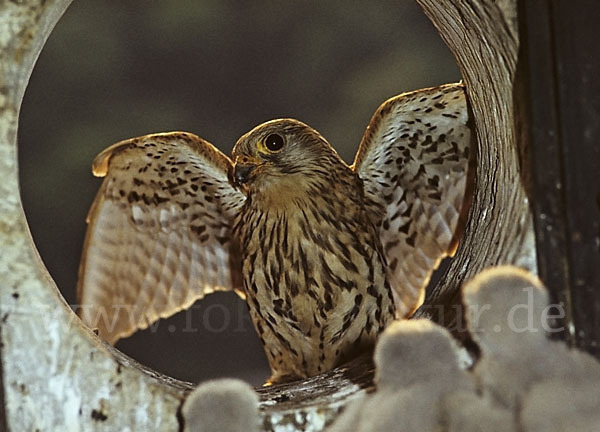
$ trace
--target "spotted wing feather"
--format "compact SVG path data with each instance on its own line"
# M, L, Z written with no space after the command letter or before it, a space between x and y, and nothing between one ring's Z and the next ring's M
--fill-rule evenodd
M455 252L468 210L473 176L471 140L474 136L470 125L464 86L460 83L422 90L397 96L383 103L374 115L362 139L353 167L363 180L366 195L370 202L370 213L375 224L379 227L381 240L387 262L389 279L394 288L399 317L410 315L423 301L424 291L432 273L443 258Z
M194 301L215 290L241 289L241 266L239 253L231 233L232 220L246 198L228 183L229 159L210 144L195 135L185 132L150 135L117 143L97 155L93 165L94 174L105 178L88 215L88 227L80 266L78 287L79 313L85 323L99 331L99 335L111 343L191 305Z

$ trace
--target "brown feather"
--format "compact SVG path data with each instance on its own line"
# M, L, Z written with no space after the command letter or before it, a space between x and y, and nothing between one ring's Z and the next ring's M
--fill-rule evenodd
M364 181L366 195L370 203L370 214L379 231L388 264L388 274L395 292L399 317L409 316L422 303L426 286L432 273L443 258L455 252L468 214L475 170L468 168L474 157L472 142L474 136L469 119L464 85L450 84L403 94L388 100L379 107L366 130L352 167Z
M88 225L79 272L78 297L80 304L79 314L90 327L98 328L100 336L112 343L118 339L189 306L197 299L214 290L241 289L239 251L231 233L232 220L244 201L244 196L229 184L227 177L231 161L210 144L191 133L176 133L150 135L118 143L101 152L93 162L94 175L106 176L88 215Z

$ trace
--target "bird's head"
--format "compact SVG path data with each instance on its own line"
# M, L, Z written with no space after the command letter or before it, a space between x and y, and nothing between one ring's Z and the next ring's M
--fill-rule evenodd
M322 170L327 159L338 158L337 154L319 133L304 123L293 119L277 119L259 125L241 137L237 142L232 153L234 164L232 175L232 181L236 186L251 189L268 189L293 188L296 181L303 175L314 173L316 168Z

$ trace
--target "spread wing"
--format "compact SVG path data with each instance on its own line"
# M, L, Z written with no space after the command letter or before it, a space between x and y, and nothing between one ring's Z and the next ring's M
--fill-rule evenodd
M409 315L422 303L426 286L432 273L443 257L454 254L464 227L470 204L474 174L474 150L471 145L475 135L470 126L464 86L459 83L399 95L383 103L374 115L362 139L353 167L363 181L373 221L380 231L380 236L388 266L388 277L395 290L398 315L402 317Z
M88 225L79 272L78 295L80 306L78 312L84 322L92 328L97 328L100 336L111 343L191 305L194 301L215 290L241 289L241 267L239 253L231 232L232 220L246 198L227 181L231 161L211 144L192 134L175 132L145 136L117 143L98 155L93 164L94 174L105 178L88 215Z

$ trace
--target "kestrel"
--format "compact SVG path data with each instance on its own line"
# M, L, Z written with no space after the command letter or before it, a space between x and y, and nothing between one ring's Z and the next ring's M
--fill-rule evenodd
M211 144L193 134L180 132L149 135L120 142L101 152L93 162L93 174L105 178L88 215L88 226L79 274L78 294L82 319L111 343L187 307L214 290L234 290L247 300L254 325L263 344L272 372L271 382L281 382L311 376L330 369L373 345L378 334L395 318L409 317L423 301L425 285L442 258L455 252L469 207L473 175L471 150L472 135L463 84L452 84L399 95L383 103L373 116L362 139L353 164L349 167L317 131L294 119L279 119L263 123L240 138L233 149L233 162Z

